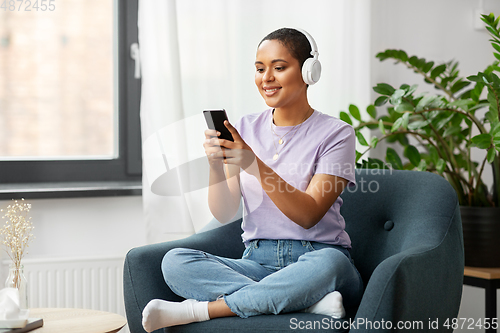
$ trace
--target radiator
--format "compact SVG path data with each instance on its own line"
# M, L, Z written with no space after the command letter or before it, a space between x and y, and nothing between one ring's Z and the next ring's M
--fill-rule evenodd
M24 270L28 283L28 308L79 308L105 311L119 314L125 317L123 290L123 257L96 257L80 258L34 259L23 260ZM10 261L4 260L2 269L4 277L8 272ZM125 329L120 332L129 331Z

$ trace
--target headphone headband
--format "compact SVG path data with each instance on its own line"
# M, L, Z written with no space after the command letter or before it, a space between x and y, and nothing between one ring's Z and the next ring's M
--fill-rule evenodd
M307 58L302 66L302 74L303 80L306 84L311 85L315 84L320 79L321 73L321 64L318 59L319 55L318 49L316 44L312 36L304 30L297 28L293 28L302 33L308 40L311 47L311 54L314 58Z
M313 38L309 33L302 29L298 28L293 28L296 30L302 33L308 40L311 47L311 53L310 53L316 60L319 56L319 54L317 46L314 39Z

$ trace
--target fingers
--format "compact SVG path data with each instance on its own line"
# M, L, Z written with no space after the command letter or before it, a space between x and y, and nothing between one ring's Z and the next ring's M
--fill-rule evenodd
M209 160L215 161L219 161L228 164L228 160L233 158L232 156L228 156L230 151L231 150L223 149L208 155Z
M211 129L208 129L204 131L206 139L214 138L220 136L221 133L215 130Z
M241 148L240 145L236 144L230 140L220 139L213 137L215 138L208 138L204 141L204 145L211 146L224 147L230 149Z
M228 130L229 130L232 135L234 140L236 141L240 141L242 140L241 137L236 129L230 124L228 120L226 120L225 119L224 124Z

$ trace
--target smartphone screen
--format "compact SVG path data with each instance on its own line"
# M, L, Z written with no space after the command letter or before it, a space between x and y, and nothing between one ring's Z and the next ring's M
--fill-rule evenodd
M230 141L234 141L234 140L231 134L224 124L224 121L228 119L226 113L224 109L220 110L207 110L203 111L207 124L209 129L214 129L220 132L221 134L218 138L225 139Z

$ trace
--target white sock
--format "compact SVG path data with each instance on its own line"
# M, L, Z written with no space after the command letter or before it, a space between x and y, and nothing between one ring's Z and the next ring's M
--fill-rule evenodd
M208 302L201 302L191 299L186 300L182 302L173 302L156 299L154 299L147 304L142 313L143 318L142 323L144 328L148 333L158 329L171 326L209 320L208 307Z
M326 294L320 301L319 301L313 305L303 311L305 312L319 314L330 316L336 319L344 318L346 314L343 304L343 299L341 293L337 291Z

